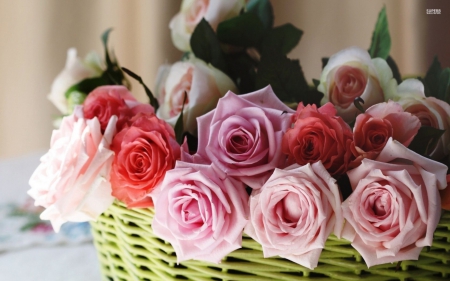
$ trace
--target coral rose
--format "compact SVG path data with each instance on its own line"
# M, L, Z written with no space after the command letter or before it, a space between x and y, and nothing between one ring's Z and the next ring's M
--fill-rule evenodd
M184 162L178 162L173 170L168 171L162 183L152 195L155 201L155 215L152 225L153 232L162 239L170 242L175 250L178 262L193 259L218 263L229 253L241 247L243 227L247 224L248 212L248 196L242 183L228 176L212 165L193 164Z
M294 123L293 127L287 131L283 138L281 151L288 156L290 162L295 162L300 165L304 165L321 161L324 166L328 171L333 176L342 174L346 172L349 164L354 158L351 150L352 146L353 136L351 129L340 117L336 116L336 109L330 102L318 108L314 105L309 105L305 106L301 102L293 119Z
M147 196L162 180L166 172L174 167L176 161L180 156L180 148L175 139L175 135L171 126L159 119L154 114L140 113L132 118L129 126L121 130L114 138L111 147L115 154L111 176L111 180L113 191L113 195L118 199L126 203L128 207L148 207L153 205L151 198Z
M272 175L260 190L253 191L250 200L250 221L244 232L262 245L264 257L269 257L277 255L295 262L311 269L316 267L322 250L328 237L332 231L339 237L343 224L343 219L341 211L341 201L338 187L333 179L321 163L317 162L311 165L300 166L296 164L283 170L277 168Z
M398 142L390 138L381 152L375 160L363 159L362 164L348 173L353 192L342 205L343 215L347 222L343 231L343 237L351 241L353 246L362 256L368 266L405 260L417 260L423 247L432 245L434 232L440 219L441 207L439 189L444 189L447 184L446 178L447 166L419 155L408 149Z

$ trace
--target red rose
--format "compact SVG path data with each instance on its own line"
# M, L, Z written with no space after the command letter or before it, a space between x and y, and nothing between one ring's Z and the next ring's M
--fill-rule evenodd
M122 86L102 86L97 88L88 95L83 105L84 118L90 119L97 117L100 122L102 131L104 131L109 121L110 117L114 115L118 117L117 125L116 126L119 131L127 121L133 116L140 112L154 113L154 109L151 105L139 103L132 95L126 87Z
M175 135L173 129L164 121L159 119L153 114L140 113L130 120L130 125L124 128L114 137L111 148L115 152L115 156L111 173L112 192L113 196L127 204L128 207L149 207L153 205L151 198L147 196L162 180L166 171L173 168L177 159L180 157L180 148L175 139Z
M345 123L341 117L336 116L336 110L331 103L327 103L318 109L315 105L308 105L305 107L301 102L298 107L293 121L295 121L293 128L289 129L283 137L282 146L283 153L287 154L290 162L295 162L301 165L321 161L324 166L332 176L343 174L347 171L348 164L352 161L354 157L351 151L353 140L353 135L349 126Z

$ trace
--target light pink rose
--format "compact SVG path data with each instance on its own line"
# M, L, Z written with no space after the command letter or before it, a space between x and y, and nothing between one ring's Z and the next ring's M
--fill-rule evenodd
M225 1L219 0L183 0L181 4L181 10L172 19L169 25L171 32L172 41L177 48L182 51L190 51L190 39L193 32L198 23L199 23L203 17L212 27L215 30L220 22L233 17L238 16L241 11L245 6L245 0L229 0Z
M41 215L41 219L50 220L54 229L57 233L63 223L69 221L80 222L94 220L110 206L115 199L111 194L111 185L109 181L109 176L114 154L109 148L114 134L117 120L117 116L112 116L103 136L101 132L100 123L97 118L87 120L74 114L63 118L60 129L54 131L51 140L51 148L41 159L41 163L34 172L29 181L31 188L27 193L35 199L35 205L47 208Z
M429 151L429 155L432 159L441 160L450 154L450 105L446 102L433 97L425 97L423 83L416 79L407 79L398 86L398 91L397 93L398 101L402 106L404 110L418 117L423 127L424 126L428 126L446 131L444 133L441 137L435 147L434 147Z
M285 166L286 158L280 149L283 135L291 125L291 116L293 111L279 100L273 92L270 86L254 92L239 96L229 91L219 102L216 109L198 118L198 149L197 154L207 162L216 164L219 168L230 176L236 177L252 188L260 188L275 168Z
M358 158L354 161L359 163L364 158L374 159L384 147L390 137L398 141L407 147L411 142L417 133L421 125L419 119L410 113L404 112L400 104L389 100L388 102L380 103L372 106L363 114L357 116L353 132L354 143Z
M220 263L221 259L231 252L241 247L243 227L247 224L248 212L248 196L242 183L226 175L211 165L192 164L184 162L177 162L176 167L167 172L163 181L156 191L151 194L155 203L155 215L152 225L154 233L162 239L170 242L174 248L179 262L191 259Z
M358 96L364 100L363 108L365 109L377 103L383 102L386 96L390 96L397 85L393 76L392 71L384 59L378 58L372 59L367 51L357 47L351 47L340 51L331 57L322 72L319 85L317 89L324 94L321 104L329 102L335 105L339 116L349 123L355 120L355 118L360 112L355 106L353 102Z
M432 245L434 232L440 219L441 207L439 189L444 189L447 184L446 178L447 166L416 154L391 138L375 160L363 159L362 164L348 173L353 192L342 205L343 215L347 222L343 231L343 237L351 241L353 246L362 256L368 266L405 260L417 260L423 247Z
M341 201L338 187L321 162L317 162L303 166L294 165L284 170L276 169L273 174L260 190L253 191L250 200L250 221L244 231L262 245L264 257L269 257L278 255L311 269L316 267L322 250L328 237L332 231L339 237L343 224L343 219L341 211Z

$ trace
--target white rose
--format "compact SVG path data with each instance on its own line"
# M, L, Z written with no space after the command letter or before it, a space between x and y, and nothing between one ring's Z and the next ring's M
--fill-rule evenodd
M435 148L434 147L429 156L433 159L439 160L450 154L450 105L443 101L433 97L426 97L424 93L424 85L418 79L405 79L398 87L395 98L402 106L404 110L418 117L423 127L424 126L428 126L446 131L444 133L441 137Z
M62 114L67 115L72 112L73 108L70 108L69 103L65 96L66 91L72 86L87 78L90 78L100 76L102 72L101 61L100 57L94 53L89 53L83 61L77 56L77 52L75 48L68 49L66 64L64 68L53 81L50 94L48 95L48 99L59 109Z
M329 102L335 105L339 115L347 122L352 122L360 112L353 103L356 97L361 97L364 101L363 108L366 109L375 104L385 101L385 96L390 96L397 85L390 68L384 59L378 58L371 59L367 51L357 47L350 47L339 52L331 56L321 75L318 90L324 94L321 104Z
M160 67L157 79L157 84L155 94L159 101L160 106L157 112L158 117L165 120L170 124L174 126L180 114L183 105L184 93L188 93L184 107L183 115L184 123L184 130L196 135L197 129L197 125L196 118L206 113L215 108L219 99L229 91L236 93L237 89L233 81L225 74L219 70L199 59L192 57L189 60L177 62L170 67L166 65Z
M239 15L240 11L245 7L245 0L228 0L224 1L220 0L183 0L180 12L174 16L169 25L171 32L172 40L175 46L182 51L190 51L190 38L197 24L204 18L212 27L215 30L220 22Z

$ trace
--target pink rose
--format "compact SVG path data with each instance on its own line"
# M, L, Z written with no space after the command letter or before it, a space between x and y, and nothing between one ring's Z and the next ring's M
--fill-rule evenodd
M219 168L230 176L236 177L252 188L260 188L274 169L285 165L285 157L280 150L282 135L291 126L290 118L292 110L281 102L275 95L270 86L255 92L238 96L230 92L220 99L216 109L198 118L198 155L204 158L206 162L216 164Z
M301 102L293 119L294 125L283 137L283 141L281 147L281 151L289 157L289 162L294 162L300 165L304 165L321 161L324 166L332 176L346 173L349 163L354 159L351 149L353 145L353 135L349 126L344 122L342 118L336 115L336 110L332 104L328 103L319 108L314 105L309 105L305 106Z
M29 181L31 188L27 193L35 199L35 205L47 208L41 215L41 219L50 220L54 229L57 233L63 223L69 221L80 222L94 220L112 204L114 198L111 194L111 185L109 181L109 175L114 154L109 148L114 134L117 119L114 115L108 123L104 135L102 135L98 118L87 120L81 117L77 118L74 114L62 119L60 129L53 131L50 150L41 158L41 163L34 172Z
M363 159L362 164L348 173L353 192L342 205L343 215L347 222L343 231L343 237L351 241L353 246L362 256L369 267L374 265L405 260L417 260L420 252L424 246L431 246L434 232L440 219L441 208L439 189L444 189L447 184L446 178L447 166L416 154L408 149L398 142L390 138L381 152L375 160Z
M278 255L311 269L316 267L322 250L328 237L332 231L339 237L343 224L343 218L341 212L341 201L338 187L333 179L321 163L317 162L311 165L299 166L295 164L284 170L276 169L269 179L260 190L253 191L250 200L250 221L245 228L245 232L262 245L264 257L269 257Z
M444 101L431 97L425 97L423 83L416 79L407 79L398 86L398 95L399 99L398 101L402 106L405 111L417 116L423 126L428 126L446 131L444 133L441 137L436 146L429 151L429 155L432 159L441 160L450 154L450 105Z
M386 61L380 58L376 58L372 59L367 51L357 47L351 47L338 52L331 56L321 75L318 91L322 92L324 96L321 102L323 104L330 102L336 106L337 112L347 123L351 123L360 112L353 103L356 97L360 97L365 101L363 107L366 109L373 105L384 101L386 96L390 96L392 92L395 92L396 83L391 70Z
M126 203L129 208L140 207L140 208L153 206L151 198L147 196L162 180L167 170L171 169L175 166L175 162L180 156L180 148L175 139L175 134L172 128L162 120L159 119L153 114L140 113L130 120L130 125L121 130L114 138L111 148L115 153L112 172L111 173L111 181L113 188L113 195L118 199Z
M229 253L241 247L243 227L247 224L248 210L247 200L248 196L242 183L228 176L211 165L192 164L184 162L178 162L173 170L168 171L160 187L152 195L155 202L155 215L152 225L154 233L162 239L170 242L175 250L178 262L193 259L218 263Z
M374 159L384 147L390 137L398 141L407 147L411 142L417 133L421 125L419 119L415 116L407 112L404 112L401 105L390 100L386 103L380 103L372 106L363 114L358 115L353 129L355 149L359 157L357 160L358 164L364 158Z
M125 86L100 86L90 93L85 100L83 110L85 118L90 119L97 117L99 120L101 125L102 131L105 130L107 124L112 115L118 116L117 126L117 130L120 130L128 120L139 112L154 113L154 110L152 106L148 104L141 104L135 99Z

